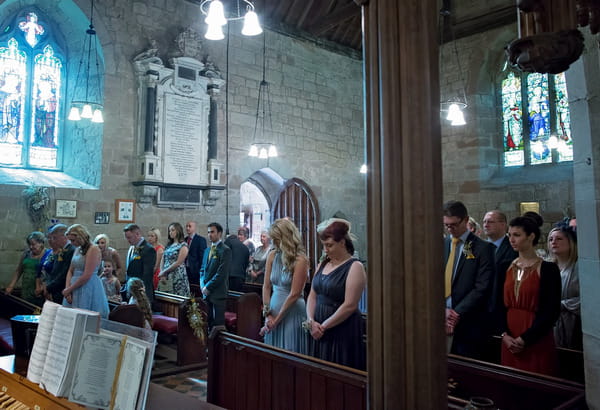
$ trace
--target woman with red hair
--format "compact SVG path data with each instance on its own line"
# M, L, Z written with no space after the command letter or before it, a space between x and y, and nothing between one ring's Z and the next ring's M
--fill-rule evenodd
M353 257L354 247L350 234L350 222L340 219L335 219L324 225L319 233L326 257L318 266L307 302L307 327L312 337L309 351L314 357L363 370L366 368L366 351L363 341L363 326L358 304L366 284L366 274L361 262Z

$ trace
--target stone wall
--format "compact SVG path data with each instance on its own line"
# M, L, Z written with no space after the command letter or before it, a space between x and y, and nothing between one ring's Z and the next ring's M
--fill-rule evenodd
M341 211L348 216L359 239L357 247L361 255L365 256L365 180L358 171L364 156L362 101L362 65L360 61L321 49L309 42L295 39L267 30L267 80L271 87L273 131L270 136L277 145L280 155L267 165L284 178L299 177L312 188L318 198L322 219ZM157 39L160 56L165 62L175 49L173 42L177 34L189 27L203 34L205 27L198 6L183 0L142 2L113 0L95 3L94 21L103 50L105 66L105 118L102 149L102 171L100 188L96 190L50 188L50 211L53 216L55 199L78 200L77 218L60 221L67 224L78 223L86 225L93 235L105 232L111 239L111 243L124 257L127 247L122 232L123 224L115 224L115 199L135 199L135 191L131 183L138 172L134 155L136 151L136 85L131 58L147 48L150 39ZM218 221L224 225L227 213L230 229L235 231L239 222L239 189L242 182L256 170L267 166L266 161L248 158L247 151L252 141L259 83L262 77L262 37L246 38L240 35L241 26L233 23L230 34L229 71L229 147L225 146L225 89L218 97L218 160L225 162L227 148L229 153L229 211L225 210L225 194L213 207L194 210L156 208L152 205L136 208L135 222L145 230L153 226L160 227L165 243L167 225L173 221L197 220L201 234L209 222ZM0 233L0 286L7 284L25 245L24 239L33 228L26 214L21 193L25 186L0 184L0 220L4 225ZM5 2L0 8L33 4L53 17L55 7L67 9L79 7L88 16L89 2L68 0L44 1L22 0ZM203 54L209 54L225 78L226 66L226 40L216 41L202 40ZM110 212L111 224L94 225L94 212ZM71 157L69 166L80 166L78 157ZM61 22L60 27L70 27L69 19Z

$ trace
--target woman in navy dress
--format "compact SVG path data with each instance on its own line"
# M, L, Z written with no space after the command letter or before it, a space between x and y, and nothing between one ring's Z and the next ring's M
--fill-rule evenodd
M352 256L354 252L354 247L349 234L351 224L346 220L335 219L322 230L319 234L326 256L319 266L313 279L310 293L307 302L308 325L312 338L309 350L311 355L321 359L362 370L366 370L366 349L363 340L363 328L361 314L357 307L366 284L366 276L364 268L360 261Z
M76 248L67 275L66 282L66 286L62 293L64 297L63 304L65 305L99 312L102 317L107 318L109 310L107 299L101 279L96 273L101 262L101 250L97 245L93 245L90 240L90 235L86 228L79 224L74 224L69 227L66 233L67 237Z

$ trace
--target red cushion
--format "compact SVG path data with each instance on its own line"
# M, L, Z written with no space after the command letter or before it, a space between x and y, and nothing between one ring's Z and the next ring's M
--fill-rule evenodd
M153 315L153 323L152 328L157 331L169 334L177 334L178 320L175 318L162 315Z
M225 314L225 324L227 328L227 329L231 331L236 329L237 321L237 314L234 312L230 312L226 311Z

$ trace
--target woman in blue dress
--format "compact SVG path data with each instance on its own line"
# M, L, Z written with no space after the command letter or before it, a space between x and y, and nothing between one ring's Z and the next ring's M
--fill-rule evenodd
M183 226L176 222L169 224L168 229L169 241L164 251L161 264L161 270L159 274L158 290L186 297L190 297L190 289L189 282L185 266L185 260L188 254L188 247L184 239Z
M96 273L101 262L101 250L97 245L93 245L90 240L90 235L86 228L79 224L74 224L69 227L66 233L67 237L76 248L69 269L67 273L66 286L62 293L64 297L63 304L69 306L99 312L103 318L107 318L109 310L106 296L102 282L100 278Z
M308 260L304 252L299 232L294 223L287 219L278 219L271 225L269 233L275 249L268 254L262 293L265 313L265 325L261 331L265 338L265 343L277 347L306 355L308 338L302 327L306 309L303 294L304 286L308 278Z
M311 356L362 370L366 370L366 347L363 341L364 326L358 304L366 284L366 275L362 263L353 257L354 248L350 235L350 222L336 218L321 230L319 234L326 256L319 266L313 280L307 303L308 326L312 337L309 349Z

